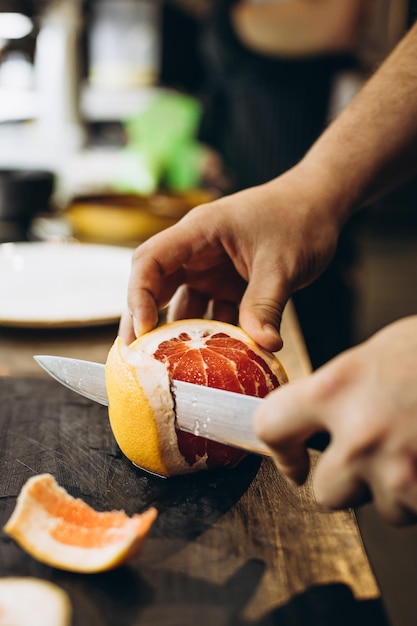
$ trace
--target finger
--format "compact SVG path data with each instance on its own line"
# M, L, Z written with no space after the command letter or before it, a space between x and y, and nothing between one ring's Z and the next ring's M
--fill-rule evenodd
M213 300L211 304L211 309L210 316L214 319L236 325L238 322L239 313L239 309L238 305L234 302L218 299L220 300Z
M128 290L128 304L135 322L135 329L139 336L156 326L158 319L158 309L169 301L176 290L181 281L180 269L188 260L192 253L187 236L178 225L172 227L153 237L136 249L133 255L131 273Z
M293 445L287 444L285 448L285 452L280 452L275 449L272 449L272 458L279 471L286 477L289 482L298 486L304 484L309 474L310 468L310 458L306 447L298 444Z
M207 295L192 288L187 285L181 285L176 292L170 301L167 316L167 321L189 318L199 318L204 317L208 306L209 298Z
M395 525L401 525L401 526L413 524L417 522L417 486L415 472L412 482L402 489L399 495L399 501L402 511L402 515L395 520Z
M392 506L389 516L380 508L377 502L377 508L385 520L392 525L399 526L408 526L417 522L417 498L416 487L413 490L408 492L405 496L400 498L398 502L395 503L395 508Z
M327 508L337 510L362 505L368 502L372 499L372 493L367 483L358 470L355 464L344 462L344 456L339 446L335 443L331 443L320 457L316 466L313 478L313 488L316 499L319 504Z
M401 526L413 524L417 519L417 487L415 462L413 456L401 455L392 457L388 456L373 459L367 471L371 478L375 508L383 519L388 523L395 526Z
M285 288L278 270L274 271L268 259L260 259L254 263L252 273L241 303L239 319L241 325L256 342L267 350L276 351L282 348L282 339L279 331L284 308L289 296L288 290Z
M118 330L118 335L123 338L124 342L128 345L135 340L136 336L134 330L132 316L130 312L127 310L122 314Z
M415 502L408 504L395 499L389 499L385 496L381 498L374 497L374 502L375 508L382 519L392 526L400 527L415 524L417 520L417 512Z
M186 269L181 277L183 282L196 291L207 295L209 300L214 300L236 303L236 307L240 302L247 286L247 282L239 275L235 267L230 259L224 257L209 264L203 269L197 270Z
M169 322L180 319L193 318L202 318L206 316L213 319L237 325L238 321L238 306L235 302L213 299L211 301L207 295L191 288L187 285L181 285L172 298L169 304L167 320Z
M412 499L402 498L389 489L381 489L378 483L371 482L371 487L364 481L363 472L359 472L357 468L343 463L337 445L327 449L317 464L313 478L313 489L317 502L327 508L335 510L361 506L373 500L376 509L381 518L389 524L395 526L402 526L414 524L417 520L417 494L415 490ZM370 480L368 475L366 481Z
M298 484L302 484L306 479L309 472L310 463L306 443L315 432L323 431L323 423L312 411L309 402L309 379L286 384L268 395L258 409L255 415L254 427L258 437L268 445L272 452L274 460L278 467L289 479Z

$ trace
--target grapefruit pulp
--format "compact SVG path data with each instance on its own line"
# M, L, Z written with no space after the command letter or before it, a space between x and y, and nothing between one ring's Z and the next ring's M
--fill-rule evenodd
M106 367L106 382L109 400L109 419L115 438L124 454L136 465L149 471L164 476L193 472L199 470L235 465L247 454L241 450L181 431L175 426L175 409L170 387L170 378L259 397L263 397L289 380L281 363L273 354L259 347L241 328L216 320L188 319L166 324L142 336L128 346L118 337L109 352Z
M4 528L5 533L11 537L28 553L39 561L63 570L86 573L99 572L114 568L137 556L157 516L156 508L151 508L143 513L128 517L124 511L97 512L79 498L74 498L58 485L51 474L41 474L30 478L23 487L17 499L16 507Z

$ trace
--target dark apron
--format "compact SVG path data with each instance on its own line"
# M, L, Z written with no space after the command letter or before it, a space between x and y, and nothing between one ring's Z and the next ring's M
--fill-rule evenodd
M331 55L299 60L277 59L254 53L243 46L233 32L229 16L233 0L219 0L213 15L207 23L202 36L202 55L206 64L207 85L202 96L204 110L200 139L215 148L222 156L235 181L236 190L266 182L288 169L300 160L311 145L325 128L333 79L336 73L354 65L354 59L344 55Z

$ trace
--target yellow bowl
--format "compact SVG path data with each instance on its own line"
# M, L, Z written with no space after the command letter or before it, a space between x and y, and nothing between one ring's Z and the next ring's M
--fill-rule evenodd
M134 194L106 194L75 197L68 206L64 214L71 226L74 237L83 241L117 244L135 244L144 240L172 225L194 206L215 198L211 193L201 190L193 190L183 194L171 194L163 192L159 192L149 196L142 196Z

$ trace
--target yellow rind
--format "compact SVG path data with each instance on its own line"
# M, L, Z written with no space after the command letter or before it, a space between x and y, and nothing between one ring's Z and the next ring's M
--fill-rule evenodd
M134 365L123 358L122 349L124 345L122 339L118 337L109 352L106 364L106 384L109 401L108 413L111 427L116 440L121 450L133 463L144 467L157 474L165 476L169 471L159 453L159 435L154 413L148 398L138 378ZM124 399L129 396L129 403ZM120 368L123 362L123 369Z
M137 347L127 346L119 336L110 350L106 364L106 382L109 404L108 412L111 427L116 440L123 453L137 466L160 476L167 476L192 472L205 467L205 455L190 467L179 450L175 422L174 400L171 391L169 374L166 365Z
M163 476L188 473L207 468L206 456L199 458L191 467L185 460L178 448L178 442L175 427L175 413L167 366L154 358L153 354L161 343L185 332L199 345L204 343L200 336L205 330L210 334L222 332L243 342L267 363L281 385L288 382L288 377L282 364L276 356L257 345L243 329L227 323L200 319L186 319L166 324L155 329L140 337L128 346L118 336L109 352L106 367L106 383L109 401L109 417L114 436L122 452L136 465L150 472Z

